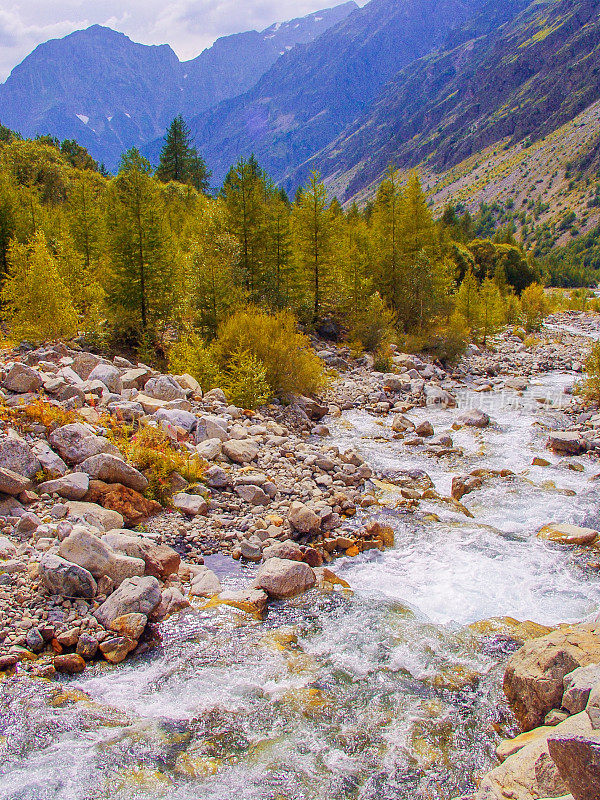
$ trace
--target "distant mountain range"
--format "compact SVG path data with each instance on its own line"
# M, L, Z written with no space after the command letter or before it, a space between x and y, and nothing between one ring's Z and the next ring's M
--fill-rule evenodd
M221 101L246 91L283 55L299 44L309 43L357 9L353 1L288 22L274 25L261 32L251 31L221 38L192 61L180 62L169 45L149 46L135 43L123 34L98 25L40 45L12 71L6 82L0 86L0 123L26 136L44 134L76 139L110 169L115 169L123 151L132 146L141 148L164 134L166 127L178 113L190 118Z
M555 170L567 162L574 129L563 126L576 119L596 119L581 114L600 98L600 0L373 0L361 8L349 3L262 31L224 37L194 60L181 64L169 46L151 47L135 44L123 35L97 26L39 46L0 87L0 121L26 135L49 132L61 138L75 138L113 169L122 150L135 144L156 163L166 126L177 113L183 113L218 184L237 158L254 153L263 167L289 191L303 182L312 169L319 169L331 190L343 201L367 196L391 161L403 168L419 166L435 196L445 196L440 187L454 180L449 172L497 144L511 156L502 159L502 172L512 163L523 162L523 148L557 131ZM599 169L600 136L579 136L577 157L585 169ZM570 131L561 151L561 130ZM536 160L527 160L529 172L535 173ZM461 187L469 179L461 166ZM479 163L472 168L484 180Z

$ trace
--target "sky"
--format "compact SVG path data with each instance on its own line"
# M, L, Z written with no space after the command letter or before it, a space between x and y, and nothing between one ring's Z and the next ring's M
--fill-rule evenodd
M49 39L62 37L73 31L98 23L122 32L135 41L146 44L158 44L169 43L181 60L193 58L220 36L252 29L262 30L273 23L302 16L325 7L336 5L343 0L0 0L0 81L4 81L13 67L21 61L40 43ZM367 0L359 0L359 5L364 5Z

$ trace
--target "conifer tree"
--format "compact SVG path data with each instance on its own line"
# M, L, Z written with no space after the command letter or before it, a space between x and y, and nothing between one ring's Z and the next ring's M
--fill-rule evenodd
M157 177L164 182L174 181L180 183L188 183L201 192L209 192L210 175L204 161L198 153L192 142L191 131L180 114L172 122L165 136L165 143L161 153L159 166L156 172Z
M24 245L13 241L8 254L9 272L2 290L2 301L13 332L20 339L26 339L36 342L57 339L68 339L77 334L77 319L68 288L60 273L58 263L48 247L44 233L39 231Z
M455 305L456 311L463 316L474 335L479 330L480 315L479 292L478 282L470 268L466 274L459 288L456 298Z
M378 187L372 215L372 237L373 243L372 268L376 285L382 296L395 310L399 307L402 289L400 251L399 245L400 213L400 190L398 172L391 164L382 183Z
M506 316L503 298L497 285L493 279L489 278L485 278L481 286L479 294L480 320L480 328L484 346L488 337L492 335L502 328L506 320Z

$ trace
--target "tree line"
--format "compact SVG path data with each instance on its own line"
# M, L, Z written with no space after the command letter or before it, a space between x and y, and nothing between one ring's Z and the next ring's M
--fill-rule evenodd
M267 175L253 156L241 159L229 171L221 189L210 192L210 174L192 144L185 122L178 117L169 128L157 171L135 148L124 153L117 175L111 177L75 142L60 143L47 137L29 141L0 128L0 250L1 312L4 331L15 339L43 340L84 334L100 343L126 346L150 358L186 336L209 343L233 312L250 304L271 313L291 310L305 329L315 329L329 319L359 346L376 351L383 360L392 337L405 346L429 348L444 358L472 335L483 340L504 323L520 319L519 294L539 276L518 243L475 238L468 219L449 207L436 221L415 172L404 178L391 166L368 205L342 208L315 172L291 199Z

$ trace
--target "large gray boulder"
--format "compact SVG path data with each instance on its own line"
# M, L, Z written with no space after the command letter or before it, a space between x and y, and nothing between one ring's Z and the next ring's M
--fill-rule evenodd
M72 464L78 464L91 457L104 452L111 447L110 443L103 437L98 436L91 432L87 426L82 423L72 423L56 429L49 435L49 442L65 461Z
M188 432L192 431L196 424L196 418L194 414L185 410L169 408L162 408L154 413L153 418L160 422L163 421L167 423L181 428Z
M168 402L174 400L184 399L187 393L177 382L171 375L159 375L158 377L152 378L145 384L144 391L146 395L155 399Z
M562 700L562 707L567 710L571 714L577 714L586 709L591 693L595 686L600 684L600 664L594 664L586 667L580 667L569 673L563 679L564 692Z
M212 415L205 415L197 419L196 438L196 442L199 443L216 438L222 442L229 440L229 435L227 431L227 422L223 418Z
M316 575L307 563L277 558L269 558L259 569L255 583L256 587L264 590L271 598L282 599L293 597L310 590L316 584Z
M111 594L95 613L96 617L105 628L109 628L115 619L126 614L138 613L150 616L161 601L161 595L160 584L156 578L150 576L127 578L115 592Z
M10 469L0 466L0 492L15 496L31 488L32 484L30 479Z
M257 445L253 441L247 440L230 440L223 443L222 451L225 456L233 462L239 464L244 464L253 461L258 455L259 450Z
M39 391L42 387L42 380L39 374L30 366L17 362L12 365L5 376L2 386L9 391L22 394Z
M109 412L118 419L130 423L140 419L144 414L143 406L139 402L122 400L109 403L108 408Z
M148 480L141 472L117 457L106 453L100 453L86 459L79 464L80 470L86 473L91 477L109 483L119 483L129 487L139 492L143 492L148 487Z
M202 496L189 494L183 492L176 494L173 498L173 506L187 516L205 515L208 510L208 505L206 501Z
M557 766L561 777L570 791L575 800L595 800L600 797L600 734L592 734L584 736L553 736L548 739L548 747L550 755Z
M92 371L98 364L102 363L102 358L94 354L86 352L82 352L74 356L74 360L72 366L73 371L84 381L88 379Z
M17 437L8 436L0 439L0 464L5 468L13 471L30 479L34 477L41 468L40 462L30 446L24 441Z
M62 497L69 500L81 500L88 491L90 478L88 474L84 472L73 472L57 479L46 481L38 485L37 489L39 493L57 494Z
M40 564L40 579L49 593L66 597L81 597L91 599L97 594L97 585L92 575L89 571L54 554L46 553L42 558Z
M71 520L85 522L92 526L97 528L102 531L106 531L123 528L124 522L123 516L119 513L110 509L106 509L94 503L90 503L81 501L67 501L68 515Z
M92 370L88 376L88 381L100 380L112 394L121 394L123 390L120 373L117 368L109 364L100 363Z
M63 476L68 472L68 466L61 457L52 450L46 441L42 440L38 440L31 447L32 454L37 458L42 468L49 477L56 478Z
M107 576L111 578L115 586L119 586L125 579L143 575L145 570L145 563L143 559L135 558L113 551L109 545L86 529L80 526L76 526L68 537L61 542L59 550L61 557L86 569L96 578Z

